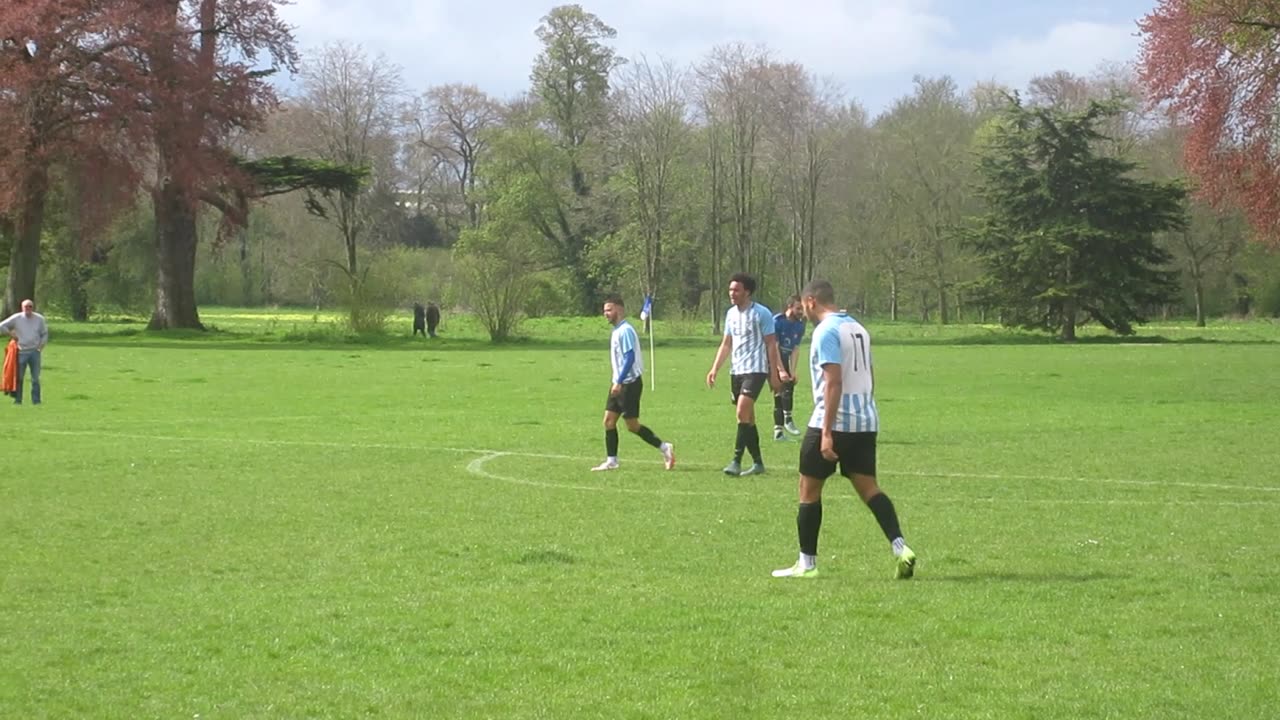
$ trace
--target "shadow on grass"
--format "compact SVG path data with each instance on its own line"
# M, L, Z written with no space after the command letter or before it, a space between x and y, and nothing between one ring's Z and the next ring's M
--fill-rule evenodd
M452 337L445 335L432 339L398 335L355 335L324 328L255 333L221 329L152 331L142 326L107 329L90 323L65 325L57 327L56 342L74 345L127 348L252 350L265 349L349 349L355 347L386 350L417 351L498 351L510 349L595 350L608 343L607 327L597 335L570 337L516 337L496 344L481 336ZM1213 345L1280 345L1280 338L1250 337L1167 337L1163 335L1088 335L1068 343L1048 334L996 329L992 328L960 335L930 334L913 335L913 331L935 328L887 325L876 335L877 346L934 346L941 347L996 346ZM715 348L722 336L708 333L704 335L659 336L654 345L663 348Z
M1095 572L1091 573L1022 573L1002 571L998 572L983 572L959 575L931 575L919 578L932 582L977 583L1011 583L1054 584L1077 583L1130 579L1131 576L1112 573Z
M81 331L59 328L56 335L56 342L70 346L188 350L210 349L223 350L304 349L327 350L349 350L353 348L396 351L479 351L483 352L513 350L597 350L608 343L607 332L596 338L514 338L498 343L475 337L440 337L428 340L394 336L346 336L336 335L312 336L268 335L215 330L199 331L192 330L154 331L130 328L108 331ZM715 338L668 338L655 343L658 348L700 347L715 348Z

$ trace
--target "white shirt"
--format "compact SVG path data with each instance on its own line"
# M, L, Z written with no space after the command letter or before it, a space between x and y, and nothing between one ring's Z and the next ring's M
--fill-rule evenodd
M612 378L614 383L623 384L630 384L641 378L643 374L643 361L637 332L629 322L622 320L615 327L611 335L611 360L613 372ZM634 351L634 361L624 376L622 375L627 351Z
M24 313L20 312L0 322L0 332L7 332L11 329L16 330L19 350L24 351L35 350L48 342L48 331L45 319L41 314L33 312L28 318Z
M842 393L838 400L839 406L831 430L838 432L878 432L878 412L873 393L870 336L865 327L845 313L830 313L814 330L810 354L814 409L808 427L821 429L826 411L825 399L826 381L823 365L838 364L841 373Z
M731 374L769 373L769 360L764 338L775 333L774 316L768 308L754 301L746 310L740 310L737 305L731 305L726 314L725 323L725 336L732 336Z

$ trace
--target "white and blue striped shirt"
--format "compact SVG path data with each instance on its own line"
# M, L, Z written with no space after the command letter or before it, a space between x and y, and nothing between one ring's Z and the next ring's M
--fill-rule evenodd
M873 393L870 336L865 327L845 313L831 313L814 329L810 354L814 407L808 427L821 429L826 410L825 401L826 384L823 366L831 364L839 365L842 381L842 393L838 401L840 405L831 430L838 432L878 432L878 413Z
M737 305L732 305L727 312L725 322L725 335L732 337L731 374L769 373L769 360L764 339L770 335L775 335L775 327L773 315L767 307L754 302L744 311L739 309Z
M614 383L621 384L630 384L641 378L643 374L643 360L638 335L633 326L624 319L614 327L611 336L611 361L613 373L612 378Z

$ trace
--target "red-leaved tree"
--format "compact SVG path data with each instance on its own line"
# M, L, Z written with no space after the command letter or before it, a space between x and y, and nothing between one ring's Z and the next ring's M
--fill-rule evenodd
M1280 137L1277 133L1280 86L1280 5L1276 0L1160 0L1155 9L1138 22L1143 36L1139 73L1153 102L1166 104L1189 129L1185 150L1187 171L1197 180L1201 195L1217 206L1234 202L1244 209L1260 241L1280 247Z
M138 161L147 138L147 113L140 96L142 69L128 50L140 31L134 26L139 0L8 0L0 5L0 234L9 239L9 273L3 305L5 314L12 311L22 299L35 297L41 235L52 172L60 166L74 165L88 187L103 187L107 190L78 194L80 202L98 206L78 213L83 218L104 217L103 200L118 202L129 194L114 192L136 180Z
M298 59L291 31L276 12L285 0L153 0L143 3L151 32L140 44L150 71L146 97L151 107L155 149L154 178L149 187L154 203L156 225L157 275L155 305L150 324L151 329L201 328L194 293L198 211L203 202L220 210L226 223L243 224L246 206L230 201L228 189L247 186L251 181L240 172L226 144L237 133L255 131L279 100L267 79L276 69L294 70Z

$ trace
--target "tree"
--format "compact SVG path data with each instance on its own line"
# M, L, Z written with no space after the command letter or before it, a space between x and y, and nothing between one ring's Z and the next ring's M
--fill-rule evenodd
M303 91L293 110L300 118L302 136L297 139L305 152L323 160L347 167L367 169L373 182L387 182L391 170L396 124L396 102L401 91L400 71L381 57L369 59L360 47L341 42L325 46L302 66ZM333 193L323 197L324 215L338 230L343 240L346 259L346 270L353 283L360 277L357 250L374 222L369 192L359 193Z
M155 149L154 178L150 186L156 222L156 272L155 307L149 325L150 329L201 328L194 291L197 240L197 215L202 202L222 213L224 231L245 224L245 209L226 199L225 188L250 181L237 167L236 157L226 149L228 140L235 132L251 131L263 125L265 113L276 106L276 94L266 79L278 68L295 69L297 58L291 31L276 13L283 0L157 0L144 4L138 15L147 23L136 39L140 61L145 67L147 84L143 101L151 113ZM265 56L272 64L267 70L254 65Z
M88 169L108 189L129 188L136 178L136 161L146 137L147 119L144 106L135 101L143 77L128 53L132 27L139 23L137 0L26 0L0 4L0 240L7 240L8 274L3 313L13 312L23 298L35 297L46 200L51 188L51 175L57 165L78 164L77 170ZM116 200L129 193L113 193L96 198Z
M818 208L828 184L828 173L831 162L834 92L831 87L822 85L799 64L789 63L776 66L772 77L769 132L774 163L778 169L790 240L787 262L791 269L792 292L797 292L813 278L816 266L818 229Z
M624 79L617 93L618 134L617 143L624 167L620 182L625 186L634 223L640 237L643 256L642 289L647 293L656 295L664 266L666 246L670 240L673 216L679 203L680 158L690 149L690 127L685 73L667 61L652 65L645 57L630 65L631 71Z
M715 48L705 62L697 68L701 110L705 121L711 128L709 139L718 145L712 149L712 179L716 186L712 196L727 195L729 216L727 221L732 229L736 266L744 271L759 274L755 223L758 218L760 205L758 198L759 178L757 167L761 154L758 148L765 127L770 60L766 49L735 44ZM718 226L720 209L718 204L712 208Z
M1218 207L1237 202L1244 208L1258 240L1280 247L1280 148L1274 140L1280 91L1280 54L1275 50L1280 34L1280 5L1262 0L1160 0L1155 9L1138 22L1143 37L1139 73L1152 102L1165 103L1190 129L1185 149L1187 169L1198 182L1200 194Z
M1015 96L1004 114L988 127L980 153L980 193L990 208L968 236L987 267L986 288L1003 314L1005 324L1058 331L1063 340L1074 340L1079 316L1089 317L1121 335L1133 333L1132 322L1145 320L1144 311L1169 300L1176 289L1175 275L1164 268L1172 258L1153 241L1156 233L1184 228L1184 190L1179 184L1142 181L1130 176L1136 165L1124 159L1099 155L1094 146L1105 139L1095 128L1122 109L1113 103L1090 102L1084 112L1070 113L1047 108L1026 108Z
M916 77L916 91L910 96L900 99L876 124L883 150L880 163L894 207L906 214L894 221L912 247L912 266L921 285L922 317L927 319L932 298L938 310L938 322L945 324L952 320L950 298L957 281L960 253L951 230L963 217L973 165L969 153L974 130L974 118L968 111L954 83L949 77L933 78Z
M595 312L600 294L587 257L593 241L603 234L600 227L606 209L603 202L592 195L593 187L606 177L602 133L607 123L611 72L622 62L605 42L616 36L616 31L578 5L562 5L543 17L536 33L542 45L531 72L532 95L538 102L532 109L546 123L553 153L560 158L537 158L526 168L543 186L539 195L556 203L550 208L533 208L530 219L541 234L558 252L560 269L571 275L580 308L585 312ZM555 164L564 168L555 174L542 173ZM548 214L555 216L553 222L544 222Z
M418 174L425 184L438 168L442 169L452 180L465 214L465 227L477 228L480 224L479 205L476 198L477 167L488 146L486 133L501 121L501 109L498 103L474 85L450 84L431 88L407 110L411 133L409 151L415 166L426 171Z
M604 41L616 38L617 31L577 4L558 6L543 18L535 33L544 46L535 60L531 76L534 94L540 99L557 134L559 145L569 153L573 192L579 196L590 194L590 183L583 165L583 150L607 121L610 73L622 62Z
M1225 270L1229 263L1240 251L1246 236L1246 225L1238 210L1224 212L1194 198L1186 201L1188 221L1184 227L1164 235L1164 242L1190 286L1197 327L1204 327L1206 323L1206 286L1215 271ZM1184 148L1188 129L1175 121L1158 131L1142 149L1147 170L1157 179L1182 178L1186 176Z

